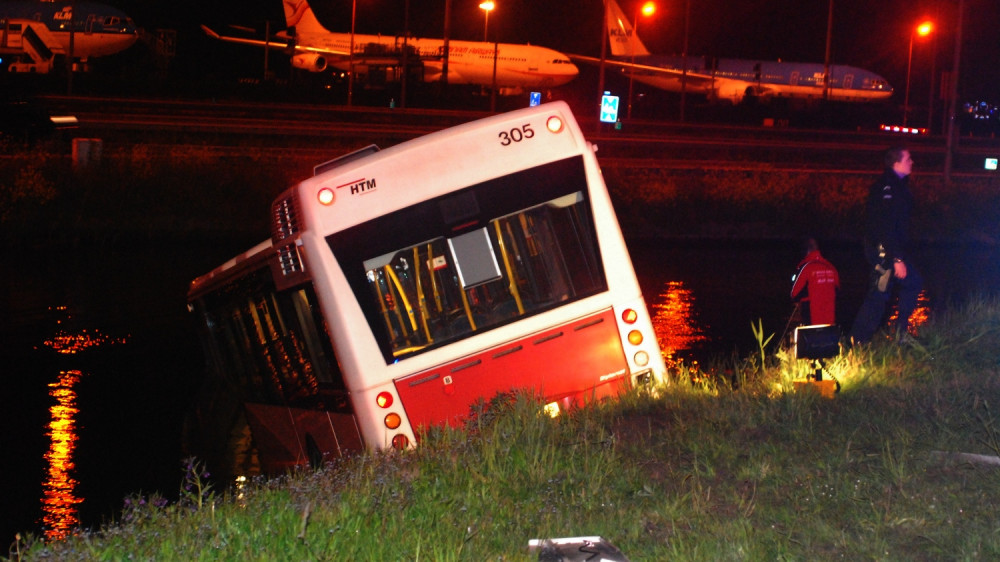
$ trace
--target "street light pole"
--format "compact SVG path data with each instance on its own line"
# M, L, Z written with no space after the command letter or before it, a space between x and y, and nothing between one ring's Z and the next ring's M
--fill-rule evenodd
M909 108L909 97L913 51L914 35L917 34L924 36L928 35L932 31L933 27L932 22L926 21L911 30L909 44L909 48L907 72L906 85L904 99L903 127L906 127L908 118Z
M828 7L828 12L825 49L824 68L824 82L823 99L829 102L830 87L831 85L830 72L831 45L833 14L833 0L829 0Z
M352 0L351 33L349 51L349 74L347 102L348 107L352 105L354 74L354 44L355 34L356 6L357 0Z
M487 0L479 4L480 9L484 10L485 14L484 21L484 42L488 42L488 22L490 13L495 7L495 3L491 0Z
M496 101L497 85L496 81L497 75L498 43L494 41L493 60L493 67L490 102L490 111L495 113L496 107ZM497 6L493 0L486 0L479 4L479 8L485 11L484 22L484 42L488 42L488 21L490 12Z
M683 39L682 62L681 96L679 118L680 122L685 122L686 93L687 73L688 68L687 61L689 41L690 5L690 0L685 0L685 15Z
M605 36L605 30L608 20L608 7L607 0L602 0L603 7L602 14L602 19L600 27L601 51L599 70L599 91L598 98L599 116L602 109L604 91L605 77L605 65L607 45L607 40ZM601 131L601 120L597 119L597 132Z
M650 16L655 10L655 5L651 2L647 2L637 9L632 35L630 39L631 63L633 68L630 68L627 113L627 118L631 120L632 108L632 99L635 58L635 50L638 39L638 28L640 15Z
M964 0L959 0L957 8L958 13L953 54L953 60L949 88L949 104L947 117L945 162L943 174L945 185L951 185L951 172L953 161L953 152L956 133L956 104L959 80L959 69L961 57L961 52L964 5Z

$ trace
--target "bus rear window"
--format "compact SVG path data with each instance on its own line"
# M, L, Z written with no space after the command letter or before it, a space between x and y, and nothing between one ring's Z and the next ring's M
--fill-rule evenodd
M487 182L377 219L328 238L342 266L388 362L458 340L605 290L606 282L599 255L581 159L575 158ZM354 243L362 235L364 244Z

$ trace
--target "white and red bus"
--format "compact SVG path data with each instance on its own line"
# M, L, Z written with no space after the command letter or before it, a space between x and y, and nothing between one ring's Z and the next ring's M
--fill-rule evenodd
M199 424L205 436L251 438L252 447L243 447L244 458L255 458L268 473L366 448L411 447L419 440L422 427L460 423L477 401L488 401L498 393L524 389L543 397L550 412L614 395L639 384L659 384L665 380L664 361L595 155L564 102L557 102L490 117L433 133L383 150L369 147L317 167L316 174L283 193L272 205L272 238L191 282L188 305L203 325L213 390L206 395Z

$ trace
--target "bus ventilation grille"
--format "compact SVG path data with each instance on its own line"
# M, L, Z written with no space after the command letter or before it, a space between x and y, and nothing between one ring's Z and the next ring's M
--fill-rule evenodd
M287 276L297 272L303 272L304 268L298 250L298 246L294 243L281 246L277 250L280 266L283 274Z
M297 206L293 197L286 197L275 201L272 207L272 241L276 243L292 236L300 230L299 225L299 214Z

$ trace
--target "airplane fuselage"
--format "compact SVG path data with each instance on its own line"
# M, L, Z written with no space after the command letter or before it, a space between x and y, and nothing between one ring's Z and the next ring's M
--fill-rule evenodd
M825 93L826 86L824 82L825 68L824 64L775 61L756 61L745 59L708 59L701 57L686 57L686 71L691 75L711 78L707 80L687 80L686 91L713 95L721 99L740 100L749 95L768 97L810 98L821 99L825 96L832 100L865 102L889 99L893 90L884 78L864 69L843 65L830 65L829 93ZM659 74L636 69L633 76L636 81L671 91L681 91L685 62L683 57L647 55L634 57L634 64L675 70L680 74Z
M496 70L496 84L499 89L548 88L563 85L578 75L578 69L565 55L548 48L528 45L450 40L448 48L448 82L455 84L470 84L489 85L493 84L494 62ZM443 71L444 39L422 38L408 38L405 45L423 65L425 81L438 81ZM350 53L351 35L346 33L319 33L315 34L299 34L296 38L297 50ZM396 54L403 50L403 37L362 34L354 34L354 55L358 62L373 58L372 52L380 50ZM351 61L342 57L329 63L342 71L349 71Z
M138 37L138 31L131 19L121 11L106 5L89 2L50 2L31 0L0 1L0 52L8 54L23 54L31 47L24 42L39 42L54 54L72 56L74 60L86 61L90 58L115 54L133 45Z

